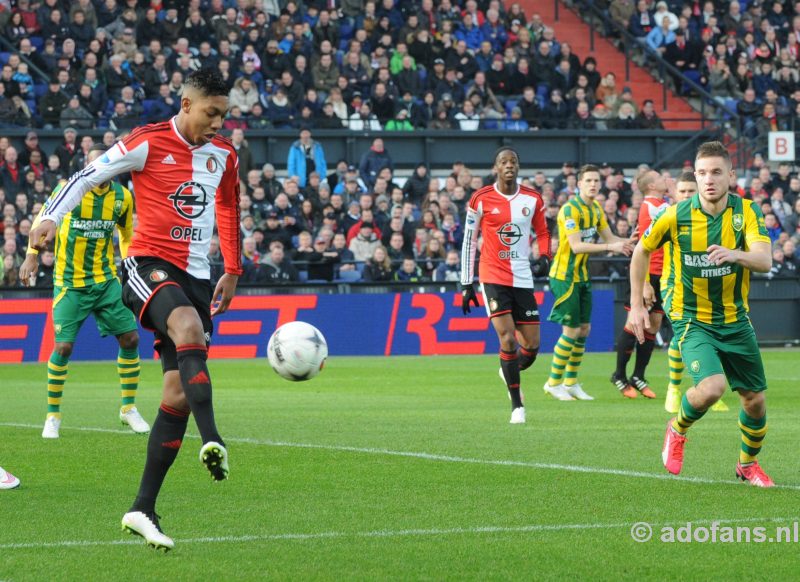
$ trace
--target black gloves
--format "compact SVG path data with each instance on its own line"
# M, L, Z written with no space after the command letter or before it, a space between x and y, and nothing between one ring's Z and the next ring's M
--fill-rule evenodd
M466 285L462 284L461 288L462 304L462 310L465 315L471 312L470 302L474 303L475 307L479 306L478 298L475 292L473 282Z

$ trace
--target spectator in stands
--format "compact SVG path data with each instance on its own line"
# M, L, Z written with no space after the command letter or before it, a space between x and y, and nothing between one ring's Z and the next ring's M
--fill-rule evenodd
M295 118L297 113L294 107L288 98L284 87L278 87L276 91L267 99L266 106L266 115L275 129L289 129L293 127Z
M333 237L331 251L336 253L339 260L339 271L351 271L356 269L355 261L355 257L352 251L347 248L347 244L345 234L340 232L336 232Z
M245 268L252 267L258 264L261 259L261 255L256 247L256 240L251 236L244 236L242 243L242 263Z
M401 266L395 270L393 280L401 282L420 282L425 280L422 270L418 267L414 257L408 256L403 259Z
M543 117L543 127L547 129L566 129L571 113L567 104L564 100L560 90L554 88L551 92L549 101L545 109Z
M393 274L392 263L385 247L379 244L374 249L371 257L367 260L362 274L363 280L374 282L386 282L392 280Z
M455 121L459 124L459 128L463 131L476 131L479 129L481 121L481 116L476 113L473 103L469 100L465 100L461 109L454 117Z
M382 169L386 167L393 169L393 160L385 148L383 138L375 138L369 150L362 155L359 165L359 173L361 178L368 189L373 189L375 180Z
M259 92L250 79L246 77L240 77L235 81L234 86L229 96L229 107L238 106L243 114L248 114L251 110L253 105L259 101Z
M652 51L662 56L666 53L668 45L676 41L676 34L673 30L670 19L666 17L663 17L660 24L652 28L645 38L648 48ZM663 4L663 7L666 11L666 5L663 1L658 4ZM677 22L675 27L677 29Z
M312 139L310 129L302 129L299 135L299 139L290 146L287 164L289 176L298 176L298 185L301 189L306 187L308 176L313 172L317 172L318 174L327 175L327 165L323 148L320 143Z
M635 11L631 17L628 26L629 31L640 45L645 46L647 36L654 27L655 23L653 15L649 9L647 0L638 0Z
M61 112L68 106L69 99L61 91L60 86L57 80L53 79L50 83L48 92L43 95L39 100L38 105L38 110L45 125L45 129L51 129L59 125Z
M22 166L18 162L18 156L16 148L10 146L5 149L2 166L0 164L0 186L2 186L6 196L7 200L23 191L25 182L25 177Z
M616 75L612 72L608 72L602 79L595 95L597 102L602 103L609 109L614 109L614 108L619 97L619 90L616 84Z
M653 100L647 98L643 103L642 111L637 115L637 128L642 129L654 130L658 129L663 130L664 128L663 124L656 112Z
M569 129L588 130L592 130L597 129L596 119L592 117L587 101L583 101L578 103L575 110L571 116L569 122Z
M60 128L74 127L80 129L89 129L94 127L94 115L82 106L78 95L73 95L68 102L67 106L60 114Z
M380 241L375 234L373 222L362 222L359 229L359 234L350 241L348 249L353 253L355 261L365 261L371 257L376 247L380 245Z
M285 284L295 282L299 280L299 275L296 268L286 256L284 246L282 243L275 241L270 244L270 253L261 259L261 263L257 265L249 272L249 277L245 277L247 282L258 284Z

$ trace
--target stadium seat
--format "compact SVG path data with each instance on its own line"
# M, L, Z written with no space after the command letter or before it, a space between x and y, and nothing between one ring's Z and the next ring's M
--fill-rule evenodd
M517 107L519 101L516 99L507 99L505 103L506 116L511 117L511 113L514 107Z
M337 279L337 282L344 282L348 283L361 281L362 277L361 272L355 270L353 271L340 271L339 275L339 279Z
M153 106L156 100L152 99L146 99L142 101L143 113L143 117L148 117L150 114Z
M0 52L0 65L5 65L8 61L11 54L10 52Z
M493 119L485 119L484 121L483 119L482 129L489 130L497 130L498 128L498 121Z
M36 36L30 36L29 39L31 46L35 48L37 51L41 51L44 46L44 41L42 37Z
M37 99L41 97L47 93L48 89L48 85L44 83L34 84L34 95Z
M308 280L308 271L306 270L300 270L302 271L298 271L299 281L302 282L307 282Z

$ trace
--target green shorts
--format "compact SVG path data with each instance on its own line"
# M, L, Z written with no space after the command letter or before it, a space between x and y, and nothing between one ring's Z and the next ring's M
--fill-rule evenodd
M133 313L122 302L121 285L118 279L114 278L106 282L81 288L62 287L54 286L53 317L56 342L73 343L85 320L90 314L94 315L101 336L113 335L117 336L138 329Z
M578 327L583 324L590 324L592 308L592 287L591 282L567 282L550 278L550 289L556 299L548 319L550 321L556 322L568 327Z
M693 320L679 320L672 322L676 337L678 337L682 358L687 370L692 377L696 386L705 378L718 374L725 374L732 391L740 389L757 392L768 389L762 360L754 331L749 321L745 321L713 326Z

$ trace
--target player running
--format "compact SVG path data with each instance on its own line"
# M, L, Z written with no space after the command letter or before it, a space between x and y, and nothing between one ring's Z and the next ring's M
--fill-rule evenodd
M478 233L483 233L483 244L480 255L479 276L486 310L500 341L500 374L507 387L512 406L510 424L522 424L526 421L520 382L520 371L529 368L535 360L540 345L539 312L533 291L534 285L529 258L532 228L535 235L541 256L550 258L550 236L546 223L543 203L539 192L517 184L519 168L519 154L511 147L502 147L496 153L493 165L498 181L475 192L468 205L462 253L462 272L461 277L462 309L465 314L470 313L470 302L479 305L473 282Z
M626 302L625 307L628 312L628 319L617 340L617 367L610 380L625 398L636 398L640 393L647 398L655 399L656 395L645 380L645 370L650 360L655 344L655 337L662 323L663 313L660 291L660 280L663 262L663 251L659 249L651 256L648 283L653 293L649 306L649 325L645 333L645 343L637 344L635 336L630 326L630 305ZM669 207L665 198L668 188L666 179L662 174L654 170L648 170L637 176L637 187L644 197L638 219L638 233L644 232L650 225L655 217ZM627 366L634 348L636 349L636 362L633 374L629 379L627 375Z
M130 511L122 517L123 528L144 538L150 546L169 551L175 542L161 531L154 505L164 479L182 444L190 411L194 416L203 444L199 457L217 482L228 477L228 455L214 420L211 380L206 361L214 316L224 313L232 300L242 267L239 219L238 157L230 141L218 135L228 108L228 87L217 72L206 69L188 75L182 89L180 112L170 120L138 128L70 180L48 206L39 226L30 235L39 249L52 239L63 217L91 189L125 171L132 174L138 217L132 244L123 265L123 302L138 316L143 326L154 331L164 374L163 399L149 439L147 457L139 491ZM208 254L216 214L225 270L212 294Z
M665 410L672 414L679 413L682 394L680 388L685 367L681 355L677 335L673 333L668 350L669 374L669 382L665 404ZM662 276L660 281L662 302L666 303L668 297L671 293L675 274L671 267L671 242L666 242L662 248L664 252L664 258ZM696 178L692 172L684 172L680 177L676 185L675 199L677 203L692 197L698 192ZM730 410L721 397L716 403L711 406L711 410L717 412L724 412ZM645 286L645 304L647 305L652 288L646 281Z
M595 198L601 187L600 169L593 165L584 165L578 173L579 194L568 201L558 212L559 245L549 273L551 291L556 299L548 320L562 324L562 333L554 349L550 374L543 390L558 400L594 400L583 389L577 378L590 328L592 305L592 287L587 269L588 255L612 252L629 256L633 248L633 241L613 235L606 220L605 214ZM598 235L603 239L602 243L595 242Z
M770 241L759 206L729 192L735 177L728 152L720 142L706 142L699 147L696 159L695 170L699 191L694 197L667 209L644 234L634 252L631 267L631 321L638 340L643 343L648 316L642 297L649 257L653 251L668 242L672 242L673 287L665 305L679 340L681 353L696 384L683 395L678 415L668 422L661 459L669 473L679 474L682 468L686 433L724 393L727 379L732 389L739 393L742 406L739 416L742 443L736 470L737 477L758 487L773 487L774 483L759 466L756 456L760 450L767 431L765 390L767 385L757 340L748 316L749 271L766 272L771 268Z
M48 410L42 434L43 438L58 439L62 420L61 405L64 386L68 373L68 366L76 338L85 320L92 314L102 336L114 335L119 343L117 366L121 390L120 421L137 433L146 433L151 429L135 407L140 369L138 328L133 313L122 304L122 288L117 277L113 242L114 230L118 231L121 257L125 258L133 235L133 200L129 190L117 182L107 181L89 191L75 208L64 217L55 240L56 265L54 271L53 320L56 344L48 362L47 379L47 394ZM20 268L20 280L27 283L38 268L38 252L29 242L26 258ZM37 227L52 201L58 197L64 186L63 182L57 186L32 224ZM97 144L90 147L87 157L87 165L106 152L105 146Z

